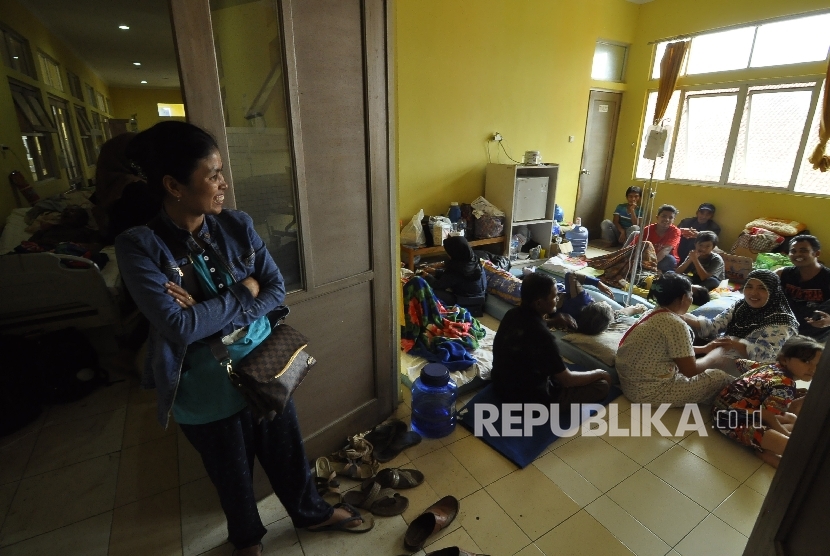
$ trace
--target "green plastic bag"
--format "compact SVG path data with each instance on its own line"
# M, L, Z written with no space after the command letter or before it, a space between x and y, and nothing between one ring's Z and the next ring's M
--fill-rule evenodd
M775 270L782 267L789 266L793 266L793 265L788 256L780 253L759 253L753 265L754 269L760 269Z

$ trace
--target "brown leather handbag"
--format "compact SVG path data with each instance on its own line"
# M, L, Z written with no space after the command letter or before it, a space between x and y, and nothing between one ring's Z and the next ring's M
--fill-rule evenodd
M212 338L209 343L212 354L224 366L232 383L245 396L254 415L270 420L283 413L294 391L304 379L312 366L316 363L316 359L305 351L308 341L304 335L281 321L287 313L286 307L273 324L271 334L258 346L240 361L236 362L232 361L226 347L219 338Z

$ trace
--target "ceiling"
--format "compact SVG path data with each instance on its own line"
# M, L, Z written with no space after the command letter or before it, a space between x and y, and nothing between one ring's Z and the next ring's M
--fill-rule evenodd
M137 88L141 87L158 88L179 87L179 79L167 0L17 0L68 46L110 86ZM119 30L118 25L128 25L130 30ZM134 66L133 62L141 62L141 67ZM143 79L148 84L140 84Z

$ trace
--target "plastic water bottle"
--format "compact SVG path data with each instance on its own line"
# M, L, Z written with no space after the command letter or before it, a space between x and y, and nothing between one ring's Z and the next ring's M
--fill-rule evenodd
M457 395L457 387L450 377L448 369L440 363L431 363L424 366L419 377L412 386L412 409L411 420L412 430L427 438L440 438L450 435L455 429L456 423L455 406Z
M452 202L449 209L447 215L451 222L454 223L458 222L461 218L461 210L459 206L458 202Z
M558 222L554 221L552 228L552 232L551 243L557 243L561 241L561 229Z
M513 236L510 242L509 259L511 261L517 260L520 249L520 243L517 237Z
M583 255L585 252L587 247L589 236L587 228L581 226L581 218L576 218L575 220L573 229L569 231L565 234L567 240L571 242L573 248L572 255Z
M556 222L560 222L564 221L564 210L557 204L555 204L554 215L554 219Z

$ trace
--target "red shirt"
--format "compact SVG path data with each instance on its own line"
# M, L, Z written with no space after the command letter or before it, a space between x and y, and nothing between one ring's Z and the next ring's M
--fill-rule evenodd
M667 246L672 246L671 254L679 263L678 247L681 237L680 229L672 224L666 232L662 236L657 233L656 224L649 224L644 230L644 235L643 240L652 242L656 252Z

